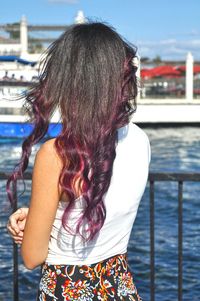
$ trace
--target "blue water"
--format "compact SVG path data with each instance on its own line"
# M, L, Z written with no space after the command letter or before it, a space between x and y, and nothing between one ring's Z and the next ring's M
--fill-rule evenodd
M28 136L31 132L33 128L33 124L29 123L25 123L13 122L12 123L8 122L0 122L0 136L1 138L5 138L9 137L12 138L16 137L21 138ZM58 135L58 134L61 130L61 123L50 123L46 135L48 137L54 137Z
M178 299L177 290L178 259L177 244L177 236L178 230L177 221L178 217L177 190L177 183L167 182L169 183L161 182L155 184L155 248L156 292L156 301L169 301ZM149 137L151 144L152 156L150 168L151 172L200 172L200 128L196 127L181 127L179 128L170 128L144 129ZM200 271L200 224L199 220L200 210L200 183L195 183L185 182L183 192L183 301L194 300L200 300L200 283L199 279ZM150 300L150 257L149 253L150 249L149 245L150 241L149 234L149 185L147 185L132 232L129 244L128 253L129 263L134 274L135 282L140 294L146 301ZM0 301L12 301L12 242L8 235L5 227L9 212L7 205L5 190L5 181L0 181L0 202L1 206L0 217ZM10 171L16 163L20 155L20 147L22 140L18 139L6 139L0 138L0 164L1 170ZM39 270L31 271L26 270L20 260L19 266L20 288L20 300L34 300L37 288L39 274ZM26 181L26 191L20 199L20 205L28 205L30 193L30 181ZM39 146L35 146L30 161L30 170L33 163L34 155ZM22 183L19 190L23 191Z

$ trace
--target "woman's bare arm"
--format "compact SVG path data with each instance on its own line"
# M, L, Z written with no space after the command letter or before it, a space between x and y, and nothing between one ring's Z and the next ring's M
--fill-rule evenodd
M25 266L30 269L32 269L44 262L47 256L49 240L52 227L61 193L59 186L59 177L62 166L61 161L56 152L54 146L54 139L51 139L43 144L37 153L34 164L32 180L32 190L29 210L25 227L21 251Z

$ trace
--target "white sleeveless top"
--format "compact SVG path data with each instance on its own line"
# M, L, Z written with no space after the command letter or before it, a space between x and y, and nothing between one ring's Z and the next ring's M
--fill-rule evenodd
M129 125L123 127L118 130L118 143L116 149L116 157L113 166L113 172L110 185L104 199L106 211L106 218L103 226L93 241L85 243L80 236L71 234L64 229L62 225L62 216L67 202L60 202L57 211L50 238L48 253L46 260L47 264L60 264L67 265L92 264L118 254L122 254L126 252L131 230L136 216L139 204L145 188L148 176L148 172L150 159L150 146L148 138L144 132L137 126L130 122ZM68 225L73 229L84 205L84 199L80 196L75 202L75 207L70 214Z

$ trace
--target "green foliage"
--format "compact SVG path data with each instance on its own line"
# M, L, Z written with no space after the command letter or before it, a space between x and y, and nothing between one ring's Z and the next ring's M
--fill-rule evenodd
M153 62L156 64L160 64L162 61L161 57L158 55L153 59Z

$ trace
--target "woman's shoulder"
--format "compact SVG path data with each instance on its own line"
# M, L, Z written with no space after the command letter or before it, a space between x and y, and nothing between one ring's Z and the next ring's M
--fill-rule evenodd
M46 141L42 144L41 145L38 150L36 154L36 157L41 157L43 159L52 159L52 157L56 155L55 146L55 144L54 146L55 139L50 139Z
M145 131L142 129L137 125L131 122L128 125L122 129L119 136L122 147L125 153L130 152L131 156L133 156L136 158L141 158L147 155L150 163L151 152L149 139Z
M139 154L142 154L142 151L147 153L148 157L148 160L150 164L151 158L151 149L150 142L148 136L144 130L142 129L137 125L133 123L131 123L130 128L131 126L132 135L133 139L135 139L137 143L139 151Z
M131 122L129 125L129 127L131 135L132 135L136 138L140 139L147 143L149 143L149 139L145 131L142 129L137 125L135 123Z
M149 144L149 139L147 135L144 130L143 130L137 125L131 122L129 124L124 127L120 128L118 132L119 141L127 141L127 143L130 143L135 145L135 143L144 144Z
M56 138L51 138L53 139L50 139L46 141L41 145L40 149L42 149L49 152L54 152L55 150L55 142Z
M56 165L56 166L61 168L62 164L62 162L56 150L55 143L56 138L52 138L43 143L40 147L36 154L36 158L40 160L40 161L44 161L48 163L52 166L52 165Z

